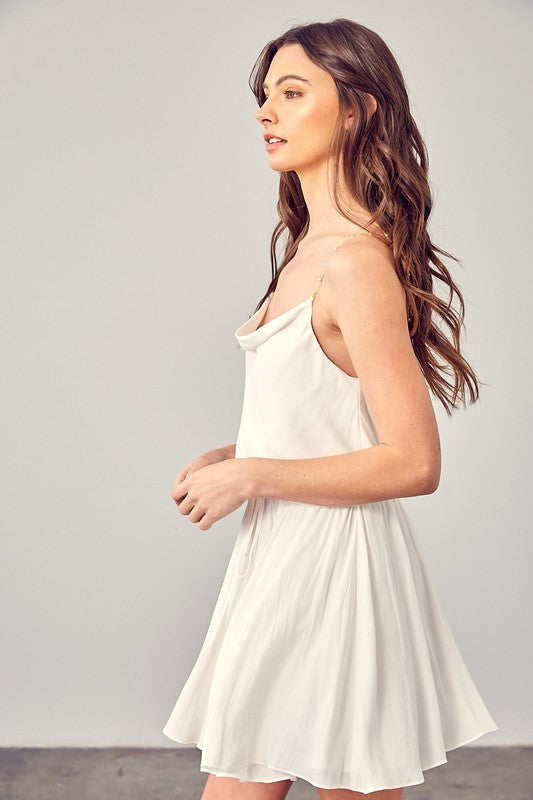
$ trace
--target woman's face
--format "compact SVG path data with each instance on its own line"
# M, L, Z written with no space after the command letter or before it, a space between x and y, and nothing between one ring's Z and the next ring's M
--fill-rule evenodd
M325 164L334 128L339 112L338 96L334 82L329 74L309 60L300 44L291 43L281 47L273 57L264 81L265 101L255 115L266 133L287 140L267 152L271 168L281 172L292 170L301 175ZM293 75L277 84L286 75Z

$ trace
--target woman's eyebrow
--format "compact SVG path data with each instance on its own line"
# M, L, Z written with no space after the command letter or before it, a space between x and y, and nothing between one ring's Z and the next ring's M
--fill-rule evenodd
M287 80L293 79L298 80L311 85L311 82L307 79L303 77L299 76L295 74L289 74L281 76L275 83L275 86L279 86L283 82ZM264 90L269 88L267 84L263 82L262 87Z

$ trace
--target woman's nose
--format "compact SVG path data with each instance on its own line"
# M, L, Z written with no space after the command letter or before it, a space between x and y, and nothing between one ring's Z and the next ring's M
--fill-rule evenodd
M270 109L266 108L264 103L259 110L255 114L255 118L261 123L267 121L272 122L273 115Z
M256 112L255 116L261 123L264 119L271 120L274 112L272 107L270 97L265 97L262 104Z

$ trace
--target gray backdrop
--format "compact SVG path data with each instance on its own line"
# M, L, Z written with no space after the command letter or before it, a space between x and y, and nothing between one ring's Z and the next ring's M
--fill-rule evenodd
M480 403L449 418L435 400L443 448L442 480L436 494L404 500L418 532L436 589L469 669L500 730L477 744L524 744L531 741L530 683L531 643L526 624L531 601L530 408L531 226L531 108L526 101L532 81L526 51L531 42L531 2L388 1L329 3L327 16L321 1L193 5L169 0L5 1L0 4L0 142L2 449L0 744L4 746L176 746L160 732L201 647L245 506L204 532L179 513L169 496L178 470L202 451L236 441L241 408L245 360L232 334L251 312L270 279L269 240L275 223L278 175L269 168L247 76L264 43L292 24L348 16L378 31L394 52L406 77L413 113L428 147L435 206L429 227L436 243L461 258L463 267L447 262L468 303L465 352L485 382Z

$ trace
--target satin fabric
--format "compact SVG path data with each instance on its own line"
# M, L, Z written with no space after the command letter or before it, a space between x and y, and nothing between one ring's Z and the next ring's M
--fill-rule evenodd
M256 498L248 500L203 646L162 732L179 743L195 743L202 751L200 771L260 782L302 778L319 788L345 788L365 793L423 783L423 771L447 762L446 752L498 729L475 686L435 594L415 530L399 498L353 506L331 507L274 499ZM261 326L269 298L234 334L245 354L246 370L243 408L234 457L307 458L339 454L380 444L377 431L358 379L347 375L325 355L313 331L313 296Z

